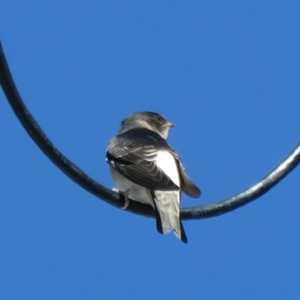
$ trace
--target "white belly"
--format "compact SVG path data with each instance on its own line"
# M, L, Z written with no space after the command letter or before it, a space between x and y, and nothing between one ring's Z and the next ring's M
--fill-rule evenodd
M134 183L127 179L118 172L112 167L110 167L111 175L116 187L120 192L124 192L130 189L129 198L138 202L139 202L150 205L154 207L153 199L149 190L141 186Z

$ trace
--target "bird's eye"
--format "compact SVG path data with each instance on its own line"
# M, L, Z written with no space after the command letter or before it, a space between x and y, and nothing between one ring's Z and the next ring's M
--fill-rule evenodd
M157 120L160 124L164 123L165 120L164 119L162 116L158 116L157 119Z

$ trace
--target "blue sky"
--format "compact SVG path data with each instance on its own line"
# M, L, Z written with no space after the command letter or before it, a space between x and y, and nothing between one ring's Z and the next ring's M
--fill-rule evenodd
M148 110L162 113L176 124L168 140L179 153L191 178L201 187L203 194L198 200L183 196L182 206L193 206L222 200L247 188L262 178L290 153L299 142L300 80L300 1L61 1L6 1L2 2L0 27L1 39L13 75L24 101L51 140L72 161L103 185L113 187L105 157L106 144L116 132L121 120L135 111ZM22 128L1 92L0 97L1 198L0 205L0 299L271 299L299 299L300 203L299 167L277 186L257 201L226 215L211 219L184 222L189 244L180 243L173 234L162 236L157 233L154 221L119 210L90 195L72 182L45 157Z

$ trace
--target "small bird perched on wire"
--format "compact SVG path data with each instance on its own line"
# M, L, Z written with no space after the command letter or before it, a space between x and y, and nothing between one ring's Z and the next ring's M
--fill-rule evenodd
M106 160L109 164L112 177L118 192L125 196L125 201L124 210L129 206L129 199L153 206L156 213L156 223L158 232L162 234L168 233L172 230L179 239L187 244L187 238L180 217L181 190L190 197L199 197L201 193L200 189L190 180L177 153L166 141L170 128L175 126L163 116L153 112L139 112L131 115L122 121L118 134L110 140L107 150L106 156Z

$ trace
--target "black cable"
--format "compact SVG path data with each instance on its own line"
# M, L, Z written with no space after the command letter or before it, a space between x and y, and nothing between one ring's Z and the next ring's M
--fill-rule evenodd
M10 72L3 50L1 42L0 43L0 82L5 95L14 112L28 134L47 157L64 173L72 180L83 188L97 197L118 208L122 208L124 204L124 199L115 192L101 185L91 178L62 154L52 143L42 130L25 105L16 87ZM255 185L237 195L220 202L216 203L181 209L181 215L183 220L199 219L213 217L229 212L253 201L265 194L267 192L292 171L300 162L300 143L285 160L269 174ZM145 216L155 218L154 210L149 206L132 200L126 211Z

